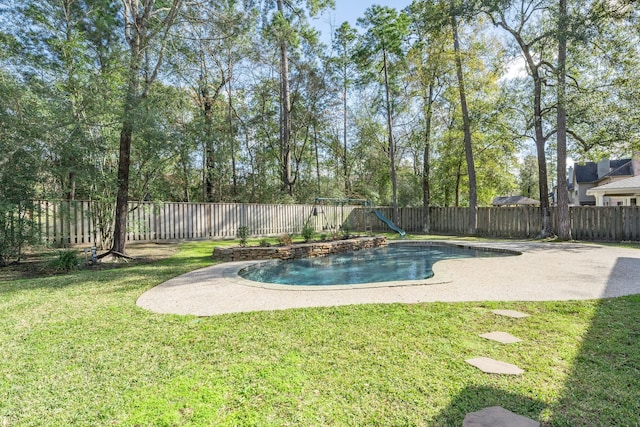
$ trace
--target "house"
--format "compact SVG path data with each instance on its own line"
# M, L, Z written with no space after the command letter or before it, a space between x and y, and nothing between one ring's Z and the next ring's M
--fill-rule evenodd
M587 190L586 194L595 198L596 202L596 206L638 206L640 201L640 174L633 177L616 181Z
M494 206L539 206L540 202L536 200L527 197L521 196L498 196L493 199L492 204Z
M573 168L569 168L568 178L569 204L579 206L597 206L595 194L588 190L603 186L640 175L640 153L635 153L632 159L625 159L615 160L605 159L598 162L586 162L583 164L575 164Z

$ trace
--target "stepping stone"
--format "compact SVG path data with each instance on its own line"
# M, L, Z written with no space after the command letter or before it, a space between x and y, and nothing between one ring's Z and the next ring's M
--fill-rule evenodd
M499 342L504 344L508 344L520 342L523 340L505 332L490 332L492 333L481 334L480 337L490 340Z
M489 358L484 357L475 358L466 360L464 361L486 373L500 374L507 375L515 375L517 376L525 372L515 365L504 362L499 361Z
M524 313L512 310L492 310L493 313L499 315L515 318L522 318L529 317L529 314Z
M540 423L526 417L516 414L501 407L500 406L486 408L480 411L467 414L463 421L463 427L539 427Z

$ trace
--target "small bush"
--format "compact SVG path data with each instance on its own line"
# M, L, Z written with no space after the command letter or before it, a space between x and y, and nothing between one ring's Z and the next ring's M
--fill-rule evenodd
M315 228L308 223L303 227L301 234L305 242L310 242L308 241L312 240L316 233L315 232Z
M249 231L248 227L244 226L240 226L237 230L236 236L239 238L241 247L245 247L247 246L247 242L249 235Z
M348 239L351 235L351 230L348 224L344 224L342 227L342 234L343 238Z
M58 253L58 257L51 262L50 267L55 270L61 272L66 272L77 269L79 266L79 261L77 252L74 250L59 250Z
M37 234L38 227L35 223L26 213L34 206L29 202L20 202L14 203L3 200L0 200L0 267L19 262L22 258L24 246L38 243ZM0 187L0 195L3 191Z
M322 233L320 236L321 241L326 241L327 239L327 235L326 233Z
M293 244L293 237L291 234L285 233L285 234L279 237L278 238L279 243L284 246L289 246Z
M260 240L259 245L261 247L270 247L271 245L268 239L264 238Z

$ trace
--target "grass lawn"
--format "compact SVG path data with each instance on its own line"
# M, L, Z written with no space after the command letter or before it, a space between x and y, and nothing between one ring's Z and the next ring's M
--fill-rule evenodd
M138 308L134 302L144 291L176 275L211 264L212 242L184 244L174 257L153 263L96 271L85 270L48 277L0 281L0 426L92 426L109 425L140 426L236 425L281 426L369 425L390 426L461 426L465 413L496 405L554 426L640 426L640 296L584 302L425 304L368 305L236 314L205 318L155 314ZM520 378L484 374L463 362L466 358L486 356L516 364L526 371ZM477 334L501 330L523 338L524 342L505 346L482 339ZM533 315L524 319L511 319L493 315L491 308L517 309Z

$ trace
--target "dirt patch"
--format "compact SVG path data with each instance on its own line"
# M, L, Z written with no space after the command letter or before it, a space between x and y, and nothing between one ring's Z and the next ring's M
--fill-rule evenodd
M150 263L170 257L178 251L179 243L133 243L127 245L126 250L131 259L126 260L118 259L108 256L98 261L95 265L91 265L91 256L90 251L85 255L83 246L70 248L77 251L81 269L87 269L100 270L118 268L124 266L136 265ZM54 249L45 250L31 251L26 253L20 263L0 268L0 281L5 281L43 277L62 273L51 266L58 256L58 251Z
M167 258L175 254L179 246L177 243L138 243L134 244L127 244L126 249L127 255L131 256L134 259L127 262L144 263L152 262ZM99 261L103 264L122 263L122 261L108 256Z

